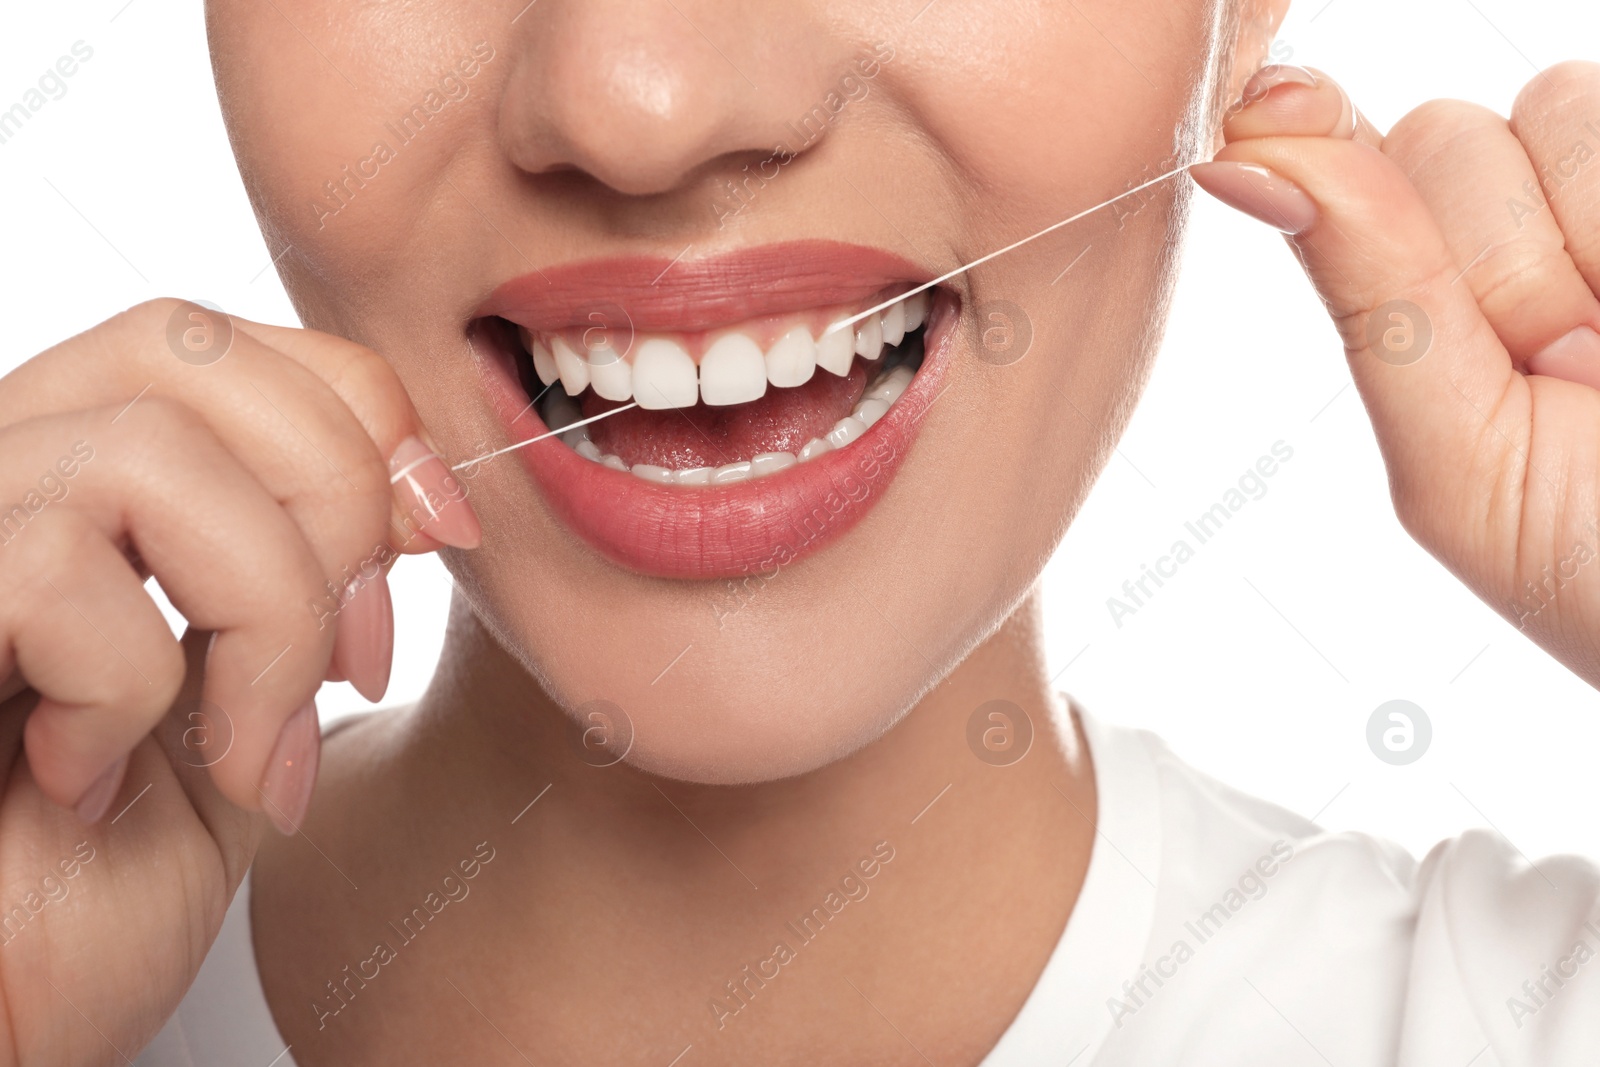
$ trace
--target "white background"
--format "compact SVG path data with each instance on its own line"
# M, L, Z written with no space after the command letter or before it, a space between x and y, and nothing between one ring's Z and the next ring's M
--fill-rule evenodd
M1201 195L1169 336L1149 390L1112 465L1045 575L1051 654L1060 682L1102 718L1150 727L1201 769L1333 826L1388 834L1417 852L1470 825L1493 824L1530 857L1561 850L1600 856L1600 788L1595 783L1600 699L1469 594L1404 535L1392 515L1380 460L1332 330L1280 238ZM156 0L101 0L85 3L12 5L0 20L0 110L9 106L80 39L95 55L0 153L4 253L0 258L0 371L137 301L160 294L203 298L251 319L296 324L251 215L226 142L209 73L199 4ZM1591 0L1301 0L1280 37L1279 55L1333 72L1380 129L1432 96L1467 98L1504 112L1535 70L1567 58L1600 59L1600 7ZM1116 627L1105 605L1279 439L1295 449L1260 500L1251 502L1135 615ZM395 575L399 638L390 703L421 692L437 656L450 583L436 561L404 560ZM1391 768L1366 749L1365 721L1380 702L1412 699L1432 717L1434 744L1417 764ZM346 684L322 693L325 718L366 706Z

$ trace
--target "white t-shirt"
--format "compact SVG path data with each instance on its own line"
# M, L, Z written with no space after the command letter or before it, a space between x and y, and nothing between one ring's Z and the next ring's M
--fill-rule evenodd
M1600 1062L1600 869L1587 860L1559 856L1532 867L1499 836L1477 829L1437 845L1420 864L1398 846L1357 833L1331 834L1276 806L1242 795L1180 762L1157 737L1081 716L1100 790L1097 835L1079 900L1040 980L982 1067L1269 1064L1273 1067L1559 1067ZM251 946L247 878L192 988L155 1042L136 1060L138 1067L294 1067L264 1000Z

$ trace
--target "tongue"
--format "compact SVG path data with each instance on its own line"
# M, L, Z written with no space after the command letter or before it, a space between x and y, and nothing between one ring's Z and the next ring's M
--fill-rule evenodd
M762 453L786 452L797 455L810 440L824 436L841 419L849 415L865 391L869 368L857 360L843 379L820 368L806 384L791 388L770 387L764 396L746 404L712 407L699 402L694 407L654 411L636 408L590 425L590 436L602 453L614 454L630 466L643 463L675 470L717 466L751 459ZM622 405L586 391L580 408L586 418Z

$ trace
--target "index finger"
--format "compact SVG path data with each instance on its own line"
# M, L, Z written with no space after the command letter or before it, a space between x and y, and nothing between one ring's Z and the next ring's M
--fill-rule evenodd
M443 546L476 547L482 531L470 506L463 506L467 490L432 441L396 371L380 354L358 343L321 331L281 327L230 316L233 323L247 334L297 362L322 379L347 406L388 461L395 500L389 530L389 544L396 552L414 554L434 551Z

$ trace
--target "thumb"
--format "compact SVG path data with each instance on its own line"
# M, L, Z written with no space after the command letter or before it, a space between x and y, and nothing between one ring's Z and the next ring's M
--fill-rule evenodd
M1479 306L1434 215L1402 169L1382 152L1383 137L1359 114L1342 88L1321 73L1276 66L1258 73L1224 127L1225 146L1214 161L1190 168L1196 182L1217 198L1284 231L1339 330L1356 384L1378 435L1396 498L1428 496L1438 502L1440 475L1466 478L1465 464L1440 464L1441 457L1471 456L1487 430L1497 440L1496 454L1508 443L1489 420L1516 374L1509 354ZM1471 492L1444 494L1467 509ZM1464 519L1435 513L1436 521Z

